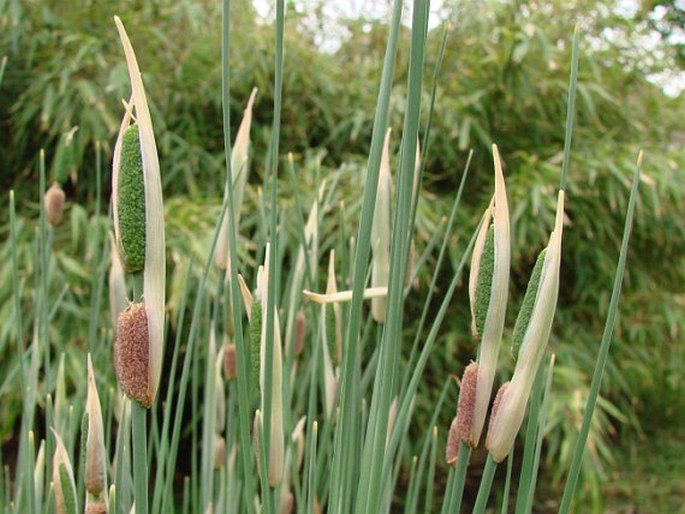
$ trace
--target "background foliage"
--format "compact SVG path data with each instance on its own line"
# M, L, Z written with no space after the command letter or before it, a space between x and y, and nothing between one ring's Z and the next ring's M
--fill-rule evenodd
M521 299L535 257L551 228L563 140L570 37L574 23L580 23L582 35L577 117L570 172L560 300L551 346L558 361L546 456L551 461L568 459L580 420L609 297L633 165L639 148L646 150L645 169L615 341L586 462L586 490L599 502L599 479L610 470L617 445L631 446L685 420L683 327L685 323L685 225L681 222L685 197L684 100L666 95L652 79L682 68L682 46L669 44L669 36L683 26L677 3L667 4L669 16L655 22L659 2L626 12L611 1L488 2L487 9L470 2L449 3L450 32L438 86L431 138L425 151L427 176L419 212L419 248L423 248L452 202L469 148L476 151L460 224L473 227L492 193L490 143L497 142L503 157L513 224L512 299ZM68 195L67 221L55 232L55 294L71 317L61 317L53 335L79 347L87 341L93 267L104 240L92 238L97 226L106 225L107 200L96 211L95 197L109 198L108 172L99 187L95 176L97 147L107 168L128 83L111 17L118 13L136 37L157 134L165 190L170 252L176 266L205 254L212 227L220 208L223 177L220 82L220 5L210 1L101 2L82 0L76 2L0 0L0 48L9 56L0 99L0 186L15 189L20 209L20 258L27 277L32 277L38 152L43 147L52 176L62 182ZM358 214L358 185L368 147L386 30L382 19L339 19L344 36L336 50L322 50L317 44L321 37L321 10L308 11L291 4L286 29L286 62L281 149L294 154L301 198L312 201L316 175L339 179L338 198L346 203L347 234L353 233ZM267 162L273 83L273 46L270 23L257 17L250 3L242 0L232 9L232 123L237 124L252 86L259 87L252 134L254 160L247 203L255 206ZM426 373L422 402L434 403L444 376L460 373L476 350L469 335L466 293L463 287ZM19 414L18 400L6 392L16 343L8 322L0 330L0 367L3 371L2 434L9 434ZM12 318L8 244L0 249L0 320ZM391 125L399 133L406 77L397 73ZM429 33L428 70L433 69L443 25ZM324 216L324 246L334 244L338 215ZM281 187L285 217L306 206L295 205L288 181ZM241 231L248 241L258 212L244 218ZM6 195L0 215L2 240L8 237ZM454 259L462 252L465 232L458 232L453 245ZM512 305L506 325L511 329L518 306ZM418 422L426 423L428 415L418 406ZM398 58L407 62L406 40ZM446 427L452 415L451 407L442 420ZM24 284L24 296L30 297L30 284ZM502 358L502 371L512 363Z

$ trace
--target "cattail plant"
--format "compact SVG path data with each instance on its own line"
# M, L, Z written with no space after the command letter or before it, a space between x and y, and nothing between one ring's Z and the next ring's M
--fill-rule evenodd
M282 347L278 317L278 313L274 312L273 342L272 362L266 363L267 332L266 322L268 301L267 296L269 289L268 283L269 271L269 249L267 245L262 278L258 277L257 294L261 299L261 305L262 311L261 316L263 321L261 330L260 359L261 364L259 377L262 394L261 399L262 413L269 409L271 422L269 435L268 474L268 482L271 487L276 487L281 481L283 477L284 457L284 440L282 384L283 380L282 373L283 360L282 355ZM270 406L265 404L265 369L267 365L271 368L272 377L271 402Z
M391 235L391 215L392 178L390 170L389 151L390 129L388 129L385 136L379 172L375 207L371 235L372 260L371 281L371 288L387 287L389 283ZM385 320L386 297L380 296L371 299L371 309L374 320L382 324Z
M58 182L54 182L46 192L44 198L47 221L53 226L57 226L60 222L62 218L64 208L65 194Z
M142 408L150 408L154 402L160 379L164 344L165 258L164 214L160 170L152 123L142 79L134 51L120 18L114 17L125 55L132 89L131 101L127 104L114 150L112 181L112 206L116 241L124 270L134 274L134 303L119 317L114 352L115 369L122 391L135 401L132 411L133 451L135 474L135 504L137 514L147 514L148 500L146 411ZM139 282L142 277L142 302L140 297ZM134 109L136 123L131 125Z
M252 111L254 100L258 90L253 88L246 107L236 136L231 155L231 179L233 183L233 200L234 220L237 233L238 231L244 193L249 171L249 161L250 131L252 119ZM215 254L215 263L221 269L228 269L229 263L229 223L228 216L224 215L218 238ZM228 187L226 187L225 196L228 196Z
M87 433L86 438L84 482L86 491L85 508L85 514L108 513L107 502L107 474L108 460L105 445L103 422L101 408L90 353L87 357L88 386L86 403Z
M52 477L55 501L55 509L57 514L77 514L79 510L73 471L69 456L63 441L57 432L52 430L56 443L52 466Z
M490 400L504 324L508 290L510 262L510 236L509 213L504 178L499 153L496 145L492 145L495 175L495 192L490 205L483 216L481 227L473 249L469 282L469 292L473 334L480 339L477 380L475 392L476 396L469 444L473 447L478 445Z
M237 376L236 348L235 343L226 343L223 348L224 366L224 376L227 381L234 380Z
M304 239L298 249L293 272L293 278L289 296L289 310L286 322L285 343L285 353L288 357L293 351L297 356L301 351L304 340L302 328L305 323L304 315L295 309L300 301L301 290L306 270L310 269L315 274L318 258L319 206L322 200L327 181L323 180L320 186L315 199L310 209L304 228ZM292 153L289 157L292 163ZM308 257L308 262L304 261Z
M531 390L549 339L558 296L565 193L563 187L558 194L555 224L547 246L539 256L532 274L513 333L513 351L517 359L512 381L501 385L494 402L486 440L486 447L489 451L474 508L476 514L484 513L496 467L510 452L523 420ZM562 187L564 182L562 173Z
M338 380L337 373L334 368L339 364L342 340L342 333L341 306L337 302L330 305L322 304L321 309L321 325L323 333L322 342L322 348L324 375L324 396L326 417L333 415L335 394ZM328 276L326 294L331 296L337 292L335 276L335 252L331 250L329 258Z
M133 92L131 101L127 106L114 151L112 182L112 199L115 235L122 265L127 272L142 273L142 291L143 303L135 303L119 318L117 340L115 344L115 361L120 362L117 373L123 373L128 361L143 372L119 381L124 392L149 409L156 395L161 373L164 337L165 258L164 219L159 163L152 125L145 92L135 55L121 20L115 16L115 21L125 53ZM134 108L137 123L131 125ZM134 302L139 302L137 295L134 291Z
M465 368L461 382L460 391L456 415L451 424L448 434L448 438L446 448L446 459L448 464L452 465L456 465L460 444L470 442L476 401L476 392L478 372L478 364L472 362Z
M283 392L283 367L282 346L277 312L274 312L274 337L273 342L272 361L267 363L266 358L267 335L265 319L267 314L268 298L268 269L270 248L267 244L265 255L264 266L260 266L257 273L257 285L253 299L243 280L239 277L243 298L247 312L251 312L249 317L250 327L250 339L253 380L257 379L260 393L260 408L254 418L253 433L253 443L257 448L259 444L259 434L262 429L263 414L268 411L270 415L270 431L264 437L269 439L268 468L268 484L272 487L278 486L283 479L285 454L284 433ZM266 405L265 382L266 365L270 367L272 374L270 404ZM260 463L260 458L258 453L256 462Z
M485 445L496 463L502 461L510 451L523 419L530 392L550 335L558 295L564 208L564 190L559 190L555 225L546 248L539 255L531 276L523 303L516 322L513 335L513 352L517 360L513 376L497 405L496 413L494 407Z

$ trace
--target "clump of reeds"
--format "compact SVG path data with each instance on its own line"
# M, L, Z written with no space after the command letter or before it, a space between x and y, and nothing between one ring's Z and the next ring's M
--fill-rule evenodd
M0 504L14 512L98 513L105 512L177 512L179 497L183 512L309 513L390 512L400 494L407 513L433 509L436 498L443 497L442 512L460 512L471 450L477 447L490 412L485 446L488 454L473 512L485 512L496 465L508 458L507 482L502 501L509 502L512 449L525 416L529 416L516 511L531 511L551 383L553 358L543 381L547 345L552 331L562 263L562 237L577 74L577 33L574 40L564 154L554 226L534 268L513 332L514 373L492 400L506 315L511 251L509 209L502 158L493 144L494 192L479 225L465 230L467 242L445 287L437 288L466 177L467 166L449 218L440 226L434 244L442 241L411 352L405 356L405 302L418 269L429 261L430 245L420 255L413 237L422 173L421 154L429 145L430 124L421 127L428 3L417 0L413 9L405 116L393 184L388 119L403 2L396 0L393 8L356 234L318 234L322 217L337 211L335 178L318 181L311 198L296 198L296 216L284 221L280 214L279 137L284 55L284 1L277 1L273 128L269 171L259 197L260 223L248 252L237 252L241 215L249 188L249 134L256 89L249 97L233 148L230 137L229 2L224 3L222 96L226 170L223 207L197 280L188 272L176 318L170 321L171 361L165 364L165 247L161 173L146 94L133 49L119 17L114 20L124 49L132 90L124 112L113 155L111 264L107 281L101 265L98 279L109 284L112 350L94 332L82 382L68 400L63 354L54 374L49 348L40 347L49 335L48 234L58 222L65 195L54 185L46 192L43 154L41 158L40 301L28 356L18 344L23 405L20 449L12 501L0 496ZM445 437L436 427L438 416L451 394L449 376L423 437L416 441L410 428L426 365L470 256L469 291L473 333L480 350L463 372L454 420ZM605 335L561 510L569 510L611 337L637 192L634 180ZM121 393L101 388L97 365L113 363ZM36 408L44 399L46 425L54 430L35 449ZM13 253L17 341L23 341L16 257ZM17 242L13 193L10 197L10 244ZM191 469L177 492L179 460ZM447 478L437 457L446 438ZM297 234L295 246L284 246L286 228ZM81 412L81 459L74 455ZM47 384L42 398L37 391L42 369ZM397 486L402 471L408 471L406 489ZM326 280L317 275L328 256ZM431 308L434 295L442 294L437 310ZM288 170L297 177L291 157ZM186 436L191 450L180 444Z

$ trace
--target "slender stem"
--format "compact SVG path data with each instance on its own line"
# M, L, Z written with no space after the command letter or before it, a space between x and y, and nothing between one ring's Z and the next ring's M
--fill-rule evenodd
M616 318L626 261L628 247L632 226L642 163L642 151L638 158L630 195L619 258L615 275L613 288L603 334L587 401L583 421L573 455L573 459L559 509L559 514L566 514L569 510L577 483L584 451L606 364Z
M147 449L147 432L146 423L147 409L135 401L131 401L131 418L133 461L134 495L136 514L147 514L148 510L148 472ZM143 290L143 276L142 272L133 274L133 295L134 301L139 301L141 295Z
M251 412L249 400L252 389L248 381L250 369L249 349L243 335L241 299L237 284L237 266L233 264L230 268L230 290L236 349L236 355L238 371L237 378L237 387L239 426L239 442L242 454L244 509L249 514L254 512L255 485L253 481L253 454L251 440ZM225 167L227 172L226 181L228 205L224 213L228 218L229 241L237 241L231 163L230 116L230 10L231 4L230 0L222 0L222 111ZM229 246L230 262L238 263L235 243Z
M124 492L124 466L126 455L128 451L128 427L126 426L128 423L128 411L127 407L128 399L125 397L121 405L119 426L116 443L115 462L114 489L115 491L113 512L118 513L122 511L122 496Z
M453 494L453 502L452 507L449 512L454 513L458 513L460 512L467 471L471 450L472 449L461 440L459 450Z
M394 0L389 32L374 120L362 205L352 276L353 299L350 306L345 345L346 350L342 364L340 385L341 389L339 422L335 434L335 449L332 466L332 475L338 477L331 490L332 512L336 512L340 503L352 503L354 494L353 485L355 471L352 467L353 455L351 449L358 445L357 437L359 429L359 395L358 382L354 380L358 376L359 332L361 324L362 298L370 247L371 226L374 212L384 135L387 127L390 99L403 1Z
M449 466L448 474L443 502L441 510L441 514L447 514L450 512L453 495L455 476L455 469L451 466Z
M545 363L541 362L538 369L531 394L529 407L525 441L515 508L515 512L518 514L525 512L525 506L531 493L531 483L533 471L533 462L535 450L535 440L538 428L539 414L543 385L544 371Z
M432 511L434 489L433 484L435 484L435 472L437 459L438 441L438 429L436 425L433 425L431 440L430 458L427 479L426 495L424 508L427 513ZM423 473L423 468L424 464L425 452L423 452L419 461L418 474L420 477ZM417 497L420 481L417 480ZM445 387L442 391L446 391ZM416 508L412 510L415 512Z
M501 514L507 514L508 510L509 502L509 496L514 456L514 452L513 447L508 456L507 461L506 479L503 494L502 505L501 510Z
M570 152L572 137L574 118L577 80L579 53L578 49L579 45L579 27L576 25L573 38L572 51L572 57L571 68L567 106L567 114L565 130L565 135L560 185L560 189L565 190L570 158Z
M133 466L135 501L135 508L136 514L148 514L148 477L147 454L147 437L146 422L147 410L137 402L131 402L133 451Z
M488 454L475 504L473 510L473 514L483 514L487 505L487 501L489 496L497 464L492 458L491 454Z
M370 413L374 414L370 418L365 439L360 478L360 490L356 505L356 512L378 512L385 480L390 474L383 473L384 462L386 458L387 420L393 392L396 387L397 364L403 314L403 288L409 245L407 228L410 224L410 215L418 138L425 44L425 25L427 21L427 2L415 0L414 4L407 95L407 107L404 120L398 189L395 195L395 208L391 241L389 283L385 324L383 329L376 377L374 382Z
M552 354L548 368L546 383L544 391L543 402L539 414L538 431L535 446L535 455L533 461L533 468L530 481L528 499L523 514L531 512L534 498L543 440L544 438L547 415L551 394L551 390L554 366L556 356Z

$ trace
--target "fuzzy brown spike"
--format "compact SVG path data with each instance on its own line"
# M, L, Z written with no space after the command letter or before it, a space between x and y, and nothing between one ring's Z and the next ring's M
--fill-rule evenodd
M465 368L461 383L456 415L450 427L446 449L446 459L449 465L455 465L458 457L459 446L462 441L473 447L477 445L477 442L470 441L470 436L472 428L476 398L476 392L478 368L478 364L473 362Z
M490 431L495 419L500 405L502 400L502 398L508 387L510 382L505 382L500 388L497 393L492 407L490 418L489 422L488 431Z
M93 501L95 502L90 502L86 505L85 514L107 514L108 510L106 502L102 501Z
M282 495L280 509L280 514L290 514L293 512L294 504L294 496L292 492L288 491Z
M114 361L115 371L120 387L128 397L135 400L146 408L150 408L153 400L149 386L149 338L147 314L143 303L133 303L118 317L117 336L114 346Z
M458 421L456 416L455 416L450 426L446 446L446 454L445 454L447 463L452 466L456 465L458 457L460 443L461 439L458 430Z
M226 450L226 444L225 439L221 436L215 434L214 439L214 448L213 463L214 469L219 469L223 466L225 462Z
M231 380L237 378L236 346L232 343L228 343L224 345L224 372L226 380Z
M44 195L45 208L47 220L50 224L54 226L58 225L62 217L65 199L65 193L57 182L54 182Z
M297 313L296 317L295 334L294 353L296 356L300 355L304 347L304 343L306 334L306 317L301 311Z

